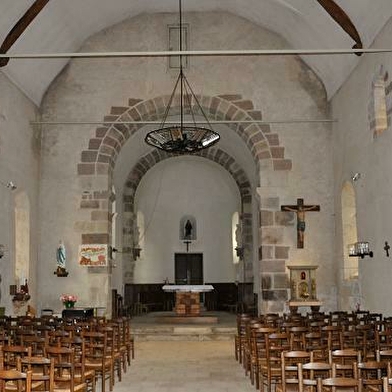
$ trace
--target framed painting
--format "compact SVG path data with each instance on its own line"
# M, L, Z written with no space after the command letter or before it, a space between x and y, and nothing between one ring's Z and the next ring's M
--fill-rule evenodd
M84 266L103 267L108 265L108 244L84 244L79 246L79 264Z

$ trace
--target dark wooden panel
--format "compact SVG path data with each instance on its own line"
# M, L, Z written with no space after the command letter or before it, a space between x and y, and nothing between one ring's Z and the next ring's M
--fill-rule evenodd
M140 304L145 305L145 310L152 311L172 310L171 307L174 306L174 293L170 293L162 291L163 283L147 283L145 284L126 284L124 288L124 303L125 307L129 308L133 308L135 304Z

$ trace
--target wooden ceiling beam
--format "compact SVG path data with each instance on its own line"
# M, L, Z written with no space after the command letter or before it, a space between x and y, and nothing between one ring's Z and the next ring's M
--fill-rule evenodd
M0 48L0 53L5 55L8 51L19 38L36 17L46 5L50 0L36 0L26 12L19 20L14 26L8 34L2 44ZM9 61L9 58L0 58L0 67L3 67L7 65Z
M342 28L355 42L354 49L362 49L363 45L359 34L355 26L348 15L346 13L334 0L317 0L318 2L328 13ZM361 55L363 53L356 53L357 55Z

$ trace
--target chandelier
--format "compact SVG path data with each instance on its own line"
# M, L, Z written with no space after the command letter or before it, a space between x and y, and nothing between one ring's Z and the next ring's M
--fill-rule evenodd
M179 54L179 60L180 70L175 85L164 113L163 119L158 129L149 132L145 138L146 143L152 146L170 153L184 154L196 152L211 146L219 141L220 136L217 132L213 131L206 116L183 71L183 55ZM167 124L167 118L170 112L177 90L179 90L179 98L180 110L178 123L171 124ZM181 0L179 0L179 51L182 52L183 46L183 41L182 11ZM195 115L198 113L202 114L204 119L201 123L205 126L201 126L196 123ZM193 120L185 123L184 118L185 115L189 115Z

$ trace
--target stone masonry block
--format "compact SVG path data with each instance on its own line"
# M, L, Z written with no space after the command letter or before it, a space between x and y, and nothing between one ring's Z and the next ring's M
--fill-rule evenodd
M281 244L283 241L283 228L277 228L272 227L268 228L265 228L261 229L261 241L263 245L266 244Z
M77 171L79 176L80 175L90 175L95 174L95 164L93 163L81 163L83 164L78 164Z
M275 301L287 301L288 299L288 295L287 290L282 289L280 290L263 290L262 292L262 296L264 300Z
M267 290L271 288L272 286L272 279L270 275L263 275L261 278L261 287L263 290Z
M82 244L108 244L109 242L109 234L107 233L89 233L87 234L82 234Z
M277 170L288 171L292 169L292 161L287 159L275 159L274 158L273 163L274 170Z
M279 138L278 134L266 134L266 137L271 147L272 146L279 146Z
M264 274L264 272L269 273L285 273L285 261L283 260L263 260L260 265L260 269Z
M261 206L262 208L271 209L278 209L280 205L280 201L279 197L262 197L260 201L261 202Z
M261 210L259 219L260 225L261 227L266 226L271 226L274 224L273 213L272 211Z
M288 259L289 257L289 247L281 246L276 246L275 249L275 258L278 259Z
M273 146L275 147L271 147L271 154L272 158L280 158L280 159L284 158L284 147L279 147Z
M292 226L294 225L294 221L295 213L291 211L276 211L275 214L275 221L276 225L283 226Z
M260 260L263 259L273 259L274 257L273 253L274 247L272 246L261 246L260 248L261 252L261 256Z
M108 211L93 211L91 214L91 219L94 221L102 220L109 221L110 217L110 215Z
M284 273L276 274L274 274L274 288L277 289L286 289L289 287L288 278L286 274Z
M94 200L82 200L80 206L80 208L87 209L98 209L100 207L99 202L100 201Z

